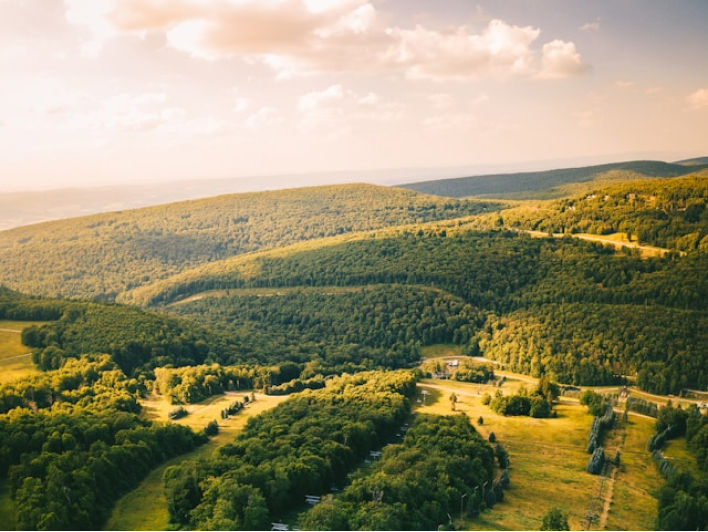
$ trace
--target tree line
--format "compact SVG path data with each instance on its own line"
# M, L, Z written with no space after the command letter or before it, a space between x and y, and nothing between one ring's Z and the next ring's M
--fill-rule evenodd
M176 526L203 529L270 529L270 523L291 509L304 503L305 495L320 495L328 492L334 484L341 484L346 476L369 452L390 440L409 415L411 398L415 390L415 379L410 371L368 372L336 378L324 389L297 394L270 411L251 419L232 443L224 446L209 460L170 467L165 473L164 479L170 519Z
M308 530L430 530L447 529L451 524L451 517L466 515L474 516L503 498L503 482L495 482L494 468L495 452L473 427L466 416L436 416L418 414L400 443L386 446L380 459L370 468L353 474L347 487L340 493L326 498L301 516L299 527Z

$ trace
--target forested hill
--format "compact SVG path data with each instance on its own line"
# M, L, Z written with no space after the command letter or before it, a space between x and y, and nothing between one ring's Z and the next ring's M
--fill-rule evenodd
M708 253L694 253L647 259L576 239L536 238L510 231L475 232L452 221L293 245L289 248L259 252L210 264L133 292L130 303L155 304L184 301L167 309L199 320L266 353L296 353L291 359L305 364L316 352L324 368L369 361L369 367L416 361L418 344L453 343L467 346L470 354L481 354L533 375L549 369L565 383L593 385L622 383L621 375L636 375L642 388L659 393L676 393L682 388L703 389L708 383L706 368L708 301ZM336 346L358 344L359 359L336 351ZM316 342L330 346L320 353ZM280 347L266 344L279 338Z
M500 226L500 220L508 227L556 233L587 233L599 235L619 233L641 243L689 252L695 250L708 251L708 177L691 177L660 180L648 180L625 183L597 189L576 197L548 202L526 202L514 208L503 211L499 216L486 217L487 227Z
M515 199L546 199L563 197L585 190L585 185L591 186L614 181L629 181L638 179L678 177L699 171L708 167L708 163L702 163L699 158L687 164L670 163L659 161L631 161L575 168L558 169L543 171L487 175L419 182L401 186L424 193L457 198L474 196L481 197Z
M142 284L167 277L198 265L255 250L285 245L299 241L405 224L452 218L488 211L501 207L498 203L446 199L424 195L409 190L361 184L351 184L221 196L120 212L107 213L32 225L0 232L0 269L3 283L22 292L49 296L112 299L118 294Z

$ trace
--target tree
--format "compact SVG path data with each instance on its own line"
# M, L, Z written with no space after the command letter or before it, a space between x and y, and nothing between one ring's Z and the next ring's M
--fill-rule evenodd
M542 531L563 531L570 530L567 519L567 515L558 508L553 508L544 516L541 528Z
M456 410L456 406L458 399L457 395L453 392L449 397L451 405L451 409L454 411Z

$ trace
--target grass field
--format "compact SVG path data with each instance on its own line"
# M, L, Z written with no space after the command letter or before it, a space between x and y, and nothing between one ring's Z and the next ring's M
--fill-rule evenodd
M219 434L209 440L209 442L192 452L174 458L152 471L137 488L119 499L105 527L106 530L166 530L169 524L166 499L163 492L162 477L167 466L178 464L186 460L192 460L208 456L221 446L231 441L245 425L248 419L275 406L287 398L287 396L267 396L256 393L256 400L235 416L228 420L220 420L219 413L224 407L246 392L213 397L201 403L187 406L192 413L176 422L190 426L196 430L200 430L212 419L219 420ZM162 398L152 398L145 402L146 415L152 419L166 421L167 411L174 407Z
M690 472L696 476L697 465L696 458L688 449L686 445L686 439L683 437L676 439L668 440L663 452L666 458L670 459L677 469Z
M23 329L31 325L40 324L45 322L17 321L10 321L4 320L0 322L0 384L8 382L26 376L40 372L34 365L29 355L30 349L21 343L21 333Z
M606 526L609 530L645 530L654 528L657 512L657 501L655 497L664 480L656 468L646 448L647 441L654 432L654 420L630 413L628 422L617 429L624 437L621 452L621 464L615 478L614 491ZM614 456L612 449L609 455Z
M458 357L463 356L463 346L452 344L436 344L432 345L421 347L422 358L425 359L437 358Z
M492 430L510 455L511 486L505 494L505 500L475 519L461 523L462 529L481 530L539 530L545 512L555 506L568 513L571 529L579 529L599 478L584 472L589 456L585 450L592 417L577 402L564 399L556 408L559 417L547 419L500 416L481 403L480 395L494 388L479 385L452 381L422 380L418 391L427 390L425 404L417 403L416 411L444 415L452 414L449 395L453 390L458 397L456 410L466 413L482 435L487 437ZM651 527L656 513L656 501L652 495L664 481L658 475L645 448L646 440L653 430L653 420L632 416L624 432L618 433L615 441L607 441L611 446L623 441L623 462L614 484L614 494L608 518L608 528L636 530ZM510 378L501 389L508 395L524 383ZM483 425L478 425L479 416L483 416Z

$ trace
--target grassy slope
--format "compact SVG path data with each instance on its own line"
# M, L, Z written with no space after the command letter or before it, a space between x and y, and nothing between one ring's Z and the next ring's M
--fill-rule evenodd
M45 323L43 322L17 321L0 321L0 384L37 373L39 372L32 362L31 356L25 356L32 350L21 343L21 333L23 329L31 325Z
M654 528L657 512L657 501L655 497L664 480L657 470L646 449L646 442L654 432L654 420L637 415L630 415L628 423L625 427L625 436L621 454L621 465L615 479L612 502L607 522L606 528L612 530L628 529L633 530L650 530ZM611 451L608 456L615 456Z
M219 420L220 430L218 435L210 439L208 443L190 453L176 457L152 471L140 484L137 488L123 496L117 503L105 527L106 530L167 530L169 523L166 500L163 491L162 477L167 467L189 460L207 457L219 447L231 441L245 425L248 419L275 406L287 398L287 396L268 396L257 394L256 401L230 420L221 420L218 415L224 407L245 392L214 397L186 408L193 413L176 422L190 426L196 430L200 430L212 419ZM157 397L145 402L147 416L157 421L164 421L168 410L174 407L165 400Z
M656 161L630 161L625 162L574 168L558 169L545 171L487 175L413 183L403 186L407 188L425 193L457 198L472 196L511 199L544 199L557 198L583 192L587 186L595 186L599 183L606 183L651 178L663 178L681 176L697 170L700 166L687 166Z
M175 274L198 265L251 251L340 234L432 220L453 218L493 209L499 205L486 202L464 202L419 194L409 190L360 184L229 195L43 223L0 232L0 266L5 284L28 293L57 296L100 297L110 298L130 288Z
M560 417L553 419L540 419L499 416L481 402L480 394L496 391L494 387L450 381L423 380L420 387L429 391L426 406L418 405L417 412L448 414L452 411L448 398L452 389L458 394L457 410L467 414L480 432L487 437L492 430L510 454L511 488L506 492L504 502L485 512L478 518L465 523L465 529L494 530L533 530L539 528L544 514L555 505L569 513L569 522L572 529L579 529L597 482L597 477L588 474L584 471L588 458L585 448L592 417L577 402L566 399L557 408ZM623 464L615 480L613 497L608 518L608 529L646 529L652 527L656 514L656 500L653 496L663 482L645 449L646 440L653 430L653 420L633 415L627 428L623 448ZM514 377L528 379L528 377L512 375L502 389L505 394L514 393L523 383ZM480 427L476 421L482 415L485 423Z

